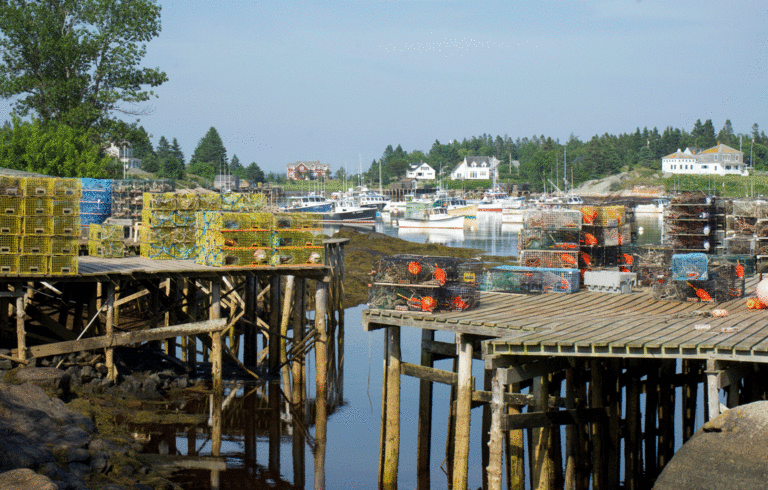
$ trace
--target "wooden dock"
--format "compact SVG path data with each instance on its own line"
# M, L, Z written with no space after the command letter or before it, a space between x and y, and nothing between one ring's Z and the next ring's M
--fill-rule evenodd
M84 350L103 350L109 379L117 380L115 347L163 342L165 354L185 363L192 372L200 359L211 364L212 376L212 454L217 457L220 451L223 402L223 364L225 360L240 367L239 372L251 382L268 384L269 397L277 411L285 405L288 419L304 422L303 408L307 401L306 357L314 349L316 360L315 393L316 443L324 448L328 402L339 403L343 394L343 316L344 249L347 239L324 240L325 263L248 267L216 267L197 264L191 260L153 260L141 257L107 258L79 256L77 274L0 274L0 335L5 345L15 345L11 356L2 356L23 365L31 358L61 355ZM270 444L270 466L279 469L279 437L279 433ZM318 449L316 461L317 480L323 480L324 457Z
M446 457L453 488L466 488L470 409L483 405L483 488L499 488L504 475L508 488L524 489L527 478L530 488L604 489L619 488L649 488L672 456L675 446L675 426L682 426L683 443L702 425L696 423L697 402L702 394L704 421L717 417L722 410L768 396L768 383L764 382L768 357L768 311L747 309L745 297L722 303L663 301L655 300L647 289L636 289L629 294L583 292L534 295L480 293L479 307L469 311L429 313L371 309L362 312L365 330L386 329L380 485L386 488L396 487L398 450L392 434L399 434L399 376L406 375L421 378L420 415L419 456L418 488L429 488L431 405L431 383L446 383L453 386ZM413 364L400 359L399 330L403 327L422 329L422 358ZM472 379L472 358L484 361L485 379L479 382ZM435 359L454 358L454 372L433 369ZM434 341L435 331L454 332L455 344ZM758 276L746 279L747 297L753 296ZM715 319L710 312L716 308L728 310L728 316ZM675 421L675 403L682 405L682 419ZM727 404L720 406L720 389L726 392ZM624 465L624 480L620 481L620 460ZM560 456L560 446L565 448L566 458ZM561 442L561 426L566 438Z

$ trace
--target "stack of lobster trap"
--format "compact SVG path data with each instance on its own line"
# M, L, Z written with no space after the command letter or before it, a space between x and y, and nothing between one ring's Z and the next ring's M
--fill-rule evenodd
M245 212L197 212L196 217L196 239L197 253L196 262L203 265L226 267L255 267L289 265L323 265L325 261L323 238L320 234L322 216L314 213L273 213L257 211Z
M95 256L105 258L121 258L125 256L126 251L124 235L124 228L122 225L108 224L90 224L89 229L88 252L89 256Z
M493 268L485 272L482 289L486 291L518 293L533 293L556 292L571 293L579 290L579 242L582 220L580 210L553 208L527 209L523 215L523 228L518 235L519 266L502 266Z
M127 179L112 181L111 217L119 219L128 219L139 222L142 218L143 202L143 197L144 193L149 193L160 194L174 191L174 186L170 181L162 180L144 180Z
M631 226L627 221L624 205L605 205L603 206L581 206L581 212L583 221L580 238L579 268L584 271L607 269L616 269L627 272L632 263L632 257L624 253L622 248L631 245Z
M680 191L670 197L669 203L664 213L664 242L678 253L715 253L717 246L717 227L715 199L701 191Z
M32 178L0 177L0 269L0 273L21 274L76 274L79 249L80 208L81 184L79 179L49 178Z
M650 278L653 297L662 300L718 302L722 302L742 297L745 292L745 276L754 272L754 261L747 260L743 261L737 257L729 256L718 256L695 252L683 254L672 254L670 267Z
M482 275L482 263L474 259L462 259L450 257L400 254L379 258L372 273L372 281L369 287L369 299L368 304L370 308L406 311L432 312L437 311L465 311L478 306L478 281Z

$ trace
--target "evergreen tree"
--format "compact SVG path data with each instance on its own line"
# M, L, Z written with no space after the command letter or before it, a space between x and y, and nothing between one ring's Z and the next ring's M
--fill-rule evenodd
M245 178L253 182L259 182L263 183L267 181L266 180L264 173L254 161L245 169Z
M183 165L185 161L184 155L176 138L174 138L170 149L171 154Z
M226 150L217 130L212 126L204 137L200 140L190 160L188 171L203 177L212 181L217 174L228 172Z
M150 138L150 136L142 126L139 126L136 130L132 131L127 140L131 145L133 158L143 160L154 153L153 147Z

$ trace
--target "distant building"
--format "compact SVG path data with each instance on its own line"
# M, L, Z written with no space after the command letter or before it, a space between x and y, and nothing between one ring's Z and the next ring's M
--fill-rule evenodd
M113 158L117 158L122 164L123 168L129 169L132 168L140 168L141 163L140 159L133 158L132 153L132 147L130 143L125 142L119 146L114 143L110 142L110 146L106 150L106 154Z
M406 172L406 178L410 179L425 180L434 180L436 175L435 170L428 164L423 162L418 164L411 164Z
M494 157L482 156L467 156L462 163L457 166L451 173L451 180L490 180L497 175L497 167L502 162Z
M331 178L330 164L322 164L318 161L298 161L295 163L287 165L287 178L290 180L311 180L321 178Z
M743 160L743 152L734 149L726 145L719 143L714 147L701 151L695 148L686 148L683 152L679 149L675 152L662 158L662 171L675 174L712 175L739 175L748 176L748 167Z

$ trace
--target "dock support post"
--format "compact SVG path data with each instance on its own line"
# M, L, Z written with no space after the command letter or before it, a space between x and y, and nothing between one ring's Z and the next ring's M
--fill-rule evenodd
M114 326L115 314L114 310L115 298L115 287L113 283L106 283L106 299L107 305L105 310L106 322L105 328L107 337L110 337L114 335ZM107 376L110 381L115 382L117 378L117 370L114 361L114 349L110 347L105 349L105 362L107 369ZM104 290L103 285L101 290Z
M683 424L682 437L683 443L687 442L693 435L695 431L695 420L697 408L698 388L700 369L700 365L699 361L691 360L683 360L683 371L685 382L683 386Z
M249 276L245 278L244 307L244 316L245 322L243 334L243 363L249 367L256 365L256 355L257 351L256 340L256 326L257 321L256 302L256 280L254 276Z
M220 456L222 432L222 403L223 399L222 362L222 330L211 331L211 354L210 354L212 366L212 394L213 398L212 417L212 456ZM210 320L221 319L221 283L219 279L211 281L211 301L209 315Z
M396 489L398 476L400 427L400 364L401 360L400 341L400 327L392 326L386 328L387 334L386 390L386 403L383 407L385 415L383 473L380 487L386 490Z
M551 464L549 456L549 448L551 440L550 434L553 429L549 427L539 427L541 428L531 429L533 436L533 443L531 447L531 452L533 459L532 475L533 479L531 488L535 490L545 490L551 488L550 482ZM533 381L533 389L535 408L537 412L546 412L548 409L549 387L549 375L537 376Z
M468 461L470 437L471 402L473 389L472 382L472 354L473 348L466 335L461 334L457 336L458 372L458 380L454 459L453 490L463 490L467 488L468 472Z
M315 454L315 489L325 489L325 461L327 422L327 342L328 342L326 325L327 313L327 292L328 286L327 282L318 281L315 298L315 328L317 332L317 339L315 345L316 367L316 438L317 446Z
M431 485L430 465L431 455L432 406L433 398L433 385L431 381L422 379L420 380L419 405L418 434L417 443L417 490L429 489ZM434 364L433 359L433 355L427 349L427 344L434 341L435 334L433 330L422 329L421 366L432 368Z
M280 298L281 290L281 275L273 274L270 278L270 307L269 326L268 361L269 371L268 396L270 411L279 410L280 404L280 349L281 345L280 324L281 302ZM269 433L269 471L276 475L280 475L280 428L278 424L270 424Z
M305 448L306 442L303 429L305 422L305 381L304 377L305 361L303 350L298 350L294 356L292 366L292 415L293 431L292 448L294 484L297 488L305 488ZM293 336L295 345L299 345L303 342L305 335L305 289L306 279L298 277L295 285L296 293L296 299L294 304L295 314L293 327Z
M606 490L605 480L604 445L604 436L606 429L607 423L596 422L592 424L591 436L593 443L592 455L593 471L592 489L596 490ZM605 406L603 399L603 385L601 364L599 360L592 360L590 363L590 400L591 408L601 408Z
M719 364L716 360L711 359L707 361L707 380L708 408L707 413L709 421L713 420L720 415L719 386L718 375Z
M491 380L491 391L492 395L490 407L491 411L490 430L490 435L488 443L489 451L489 458L488 465L486 469L488 490L501 490L502 473L503 439L501 428L501 415L503 414L505 405L503 398L504 391L500 381L501 369L496 369Z
M524 490L526 478L525 473L525 457L524 442L525 432L522 428L505 432L506 457L507 477L507 487L511 490ZM507 414L514 415L522 413L522 407L518 405L508 404L506 410ZM511 393L520 393L521 388L520 383L512 383L507 390Z
M662 471L669 462L674 452L674 430L675 390L673 382L675 371L675 360L662 360L659 381L658 429L659 433L658 442L658 448L657 467L658 471Z
M625 487L629 490L637 490L641 487L640 480L642 473L641 447L640 392L640 376L636 367L629 370L626 406L627 434L625 445Z
M577 425L568 425L565 429L565 449L564 488L567 490L574 490L576 483L576 471L577 465L575 460L577 452L576 448L577 432L579 428ZM566 409L572 410L576 410L575 397L576 389L574 367L567 367L565 373L565 383Z
M286 277L285 289L283 295L283 305L281 322L280 327L280 359L283 388L283 392L289 405L292 401L291 380L290 367L288 363L286 347L286 341L291 315L291 306L293 303L295 276L290 275Z
M22 294L16 297L16 319L17 341L17 345L18 359L23 363L27 358L26 336L25 329L25 294ZM16 286L16 291L21 292L23 288Z

